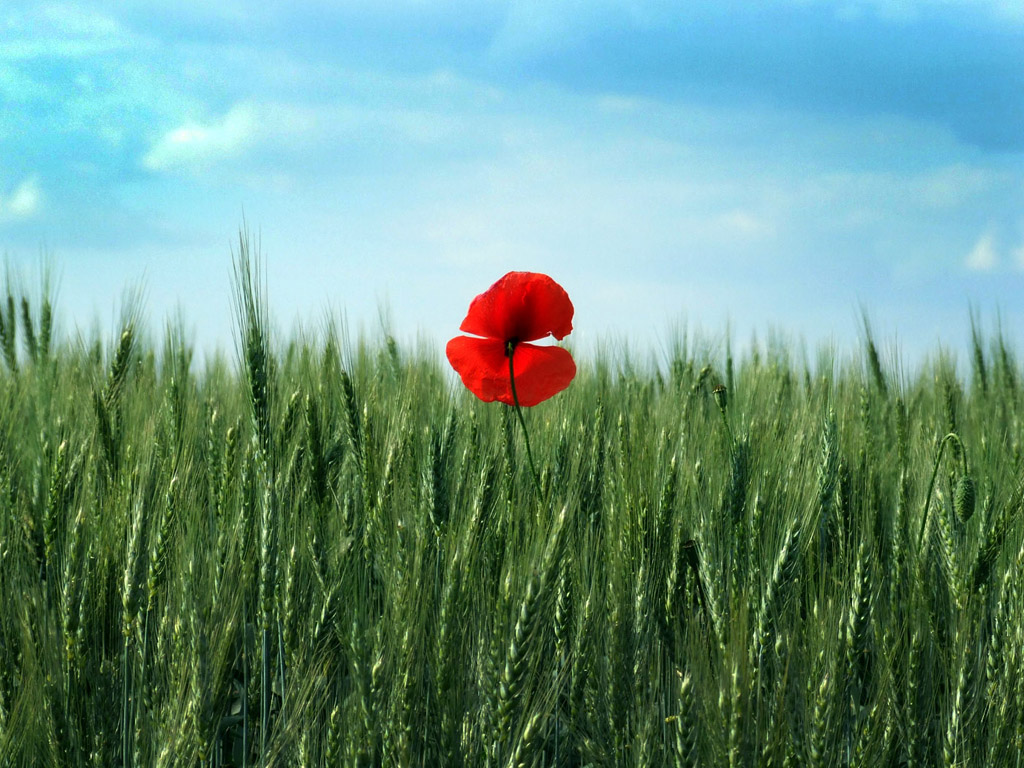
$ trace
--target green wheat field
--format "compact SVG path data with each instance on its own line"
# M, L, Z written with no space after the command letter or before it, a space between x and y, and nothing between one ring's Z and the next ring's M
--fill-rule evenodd
M149 336L131 305L114 340L55 337L52 300L8 280L0 306L0 766L547 766L1018 766L1024 747L1024 540L1022 456L1024 373L1003 333L985 336L974 318L970 361L937 351L911 376L879 354L866 323L861 354L844 359L825 349L810 359L788 341L755 342L738 352L681 333L657 365L612 350L577 358L579 374L568 390L524 413L541 485L529 473L522 432L511 408L478 400L458 385L434 348L404 348L386 335L352 341L339 325L287 339L272 334L260 266L243 240L234 260L237 348L198 366L179 323Z

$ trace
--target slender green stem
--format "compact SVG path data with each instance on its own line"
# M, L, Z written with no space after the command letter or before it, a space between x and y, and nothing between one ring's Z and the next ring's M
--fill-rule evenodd
M540 480L533 460L527 428L518 399L515 385L514 364L514 356L515 342L509 341L506 346L507 355L509 360L509 370L511 390L515 411L523 432L527 455L528 460L533 480L537 491L540 496L543 496Z
M951 432L942 438L939 446L929 484L922 516L921 526L918 543L918 548L920 548L923 542L926 527L931 495L934 487L944 448L947 442L952 439L959 445L964 475L968 475L968 470L966 458L966 452L962 442L957 434Z
M731 428L726 410L727 404L727 393L728 391L724 385L717 385L714 389L712 394L719 409L721 416L730 444L730 449L734 454L737 449L737 443Z
M734 453L737 448L737 442L732 432L726 412L724 408L720 408L721 417L726 430L730 445L730 448Z

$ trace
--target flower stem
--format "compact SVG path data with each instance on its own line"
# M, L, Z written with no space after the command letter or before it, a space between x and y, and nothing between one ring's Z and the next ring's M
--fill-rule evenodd
M514 356L515 342L508 342L506 348L507 355L509 360L509 370L511 390L515 411L523 432L527 455L532 477L537 491L540 496L543 496L540 480L533 460L527 428L518 399L515 385L514 364Z

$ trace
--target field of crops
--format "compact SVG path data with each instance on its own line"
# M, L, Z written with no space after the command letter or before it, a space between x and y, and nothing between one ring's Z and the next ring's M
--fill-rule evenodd
M735 352L682 335L660 365L610 352L577 358L578 374L568 390L524 412L540 483L529 472L521 428L509 406L481 402L453 382L434 350L404 348L389 338L353 340L337 327L307 338L278 339L269 333L265 292L243 244L235 264L239 355L194 365L188 337L174 324L154 343L130 306L114 341L53 338L50 302L8 287L0 302L0 766L114 766L1015 766L1024 751L1024 530L1021 482L1024 375L1005 336L974 334L973 358L960 364L939 352L912 377L880 357L868 331L857 360L822 352L808 360L787 342L753 344Z

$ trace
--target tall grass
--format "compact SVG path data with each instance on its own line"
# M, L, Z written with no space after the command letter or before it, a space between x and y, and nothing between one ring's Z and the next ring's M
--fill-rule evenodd
M348 338L333 326L319 340L274 338L260 272L243 239L235 259L238 369L215 357L199 371L178 323L154 344L131 311L109 348L51 336L53 308L7 289L0 311L0 766L220 766L1017 765L1024 747L1024 632L1020 369L1002 333L987 342L972 317L971 382L961 382L950 356L938 354L913 378L885 368L865 322L864 358L841 362L825 351L812 369L782 343L754 347L735 359L697 353L685 338L662 369L607 355L582 360L571 388L526 414L541 479L539 491L528 472L522 435L508 410L453 387L432 350Z

